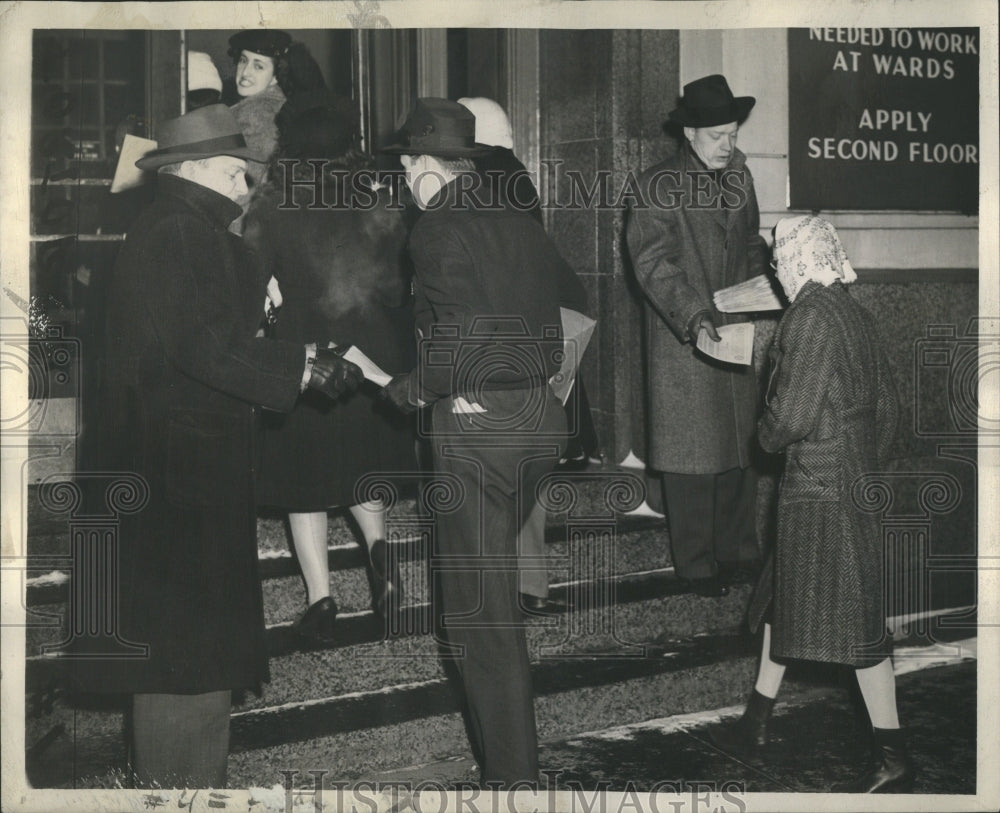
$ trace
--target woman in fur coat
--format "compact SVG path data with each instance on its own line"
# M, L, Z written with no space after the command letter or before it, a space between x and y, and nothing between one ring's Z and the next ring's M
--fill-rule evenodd
M323 91L295 95L278 114L279 144L275 159L300 159L293 167L279 164L254 198L246 219L245 238L263 255L279 285L283 303L273 330L275 337L304 337L305 342L330 340L343 347L354 344L390 375L411 369L415 354L408 267L405 258L406 234L399 209L389 207L388 190L373 189L365 159L354 150L358 116L351 102ZM305 393L290 415L273 415L265 433L259 502L289 511L293 542L307 587L308 608L294 627L305 640L331 642L337 607L329 591L327 509L348 506L367 543L371 565L374 607L384 616L398 609L401 593L400 578L386 542L385 505L358 494L358 483L373 472L390 479L394 472L415 471L413 424L370 393L361 390L332 409ZM285 199L285 172L295 173L295 181L320 181L320 191L309 182L295 185L290 201ZM325 170L318 168L314 159L326 159Z

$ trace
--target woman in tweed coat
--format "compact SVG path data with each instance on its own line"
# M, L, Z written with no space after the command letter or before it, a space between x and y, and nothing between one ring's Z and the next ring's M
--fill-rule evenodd
M912 784L912 771L904 750L896 710L894 677L882 605L882 548L877 517L860 509L853 495L860 478L881 468L896 429L898 406L890 371L871 315L850 296L845 285L856 278L832 224L813 216L782 219L775 228L775 272L791 304L779 324L771 350L772 369L764 413L758 424L758 442L767 452L786 452L786 462L779 493L777 538L772 560L751 603L749 617L754 630L766 618L759 678L744 717L714 737L719 747L750 750L767 742L766 723L785 669L773 659L795 658L854 666L883 758L877 769L857 781L833 787L844 792L886 792L902 790Z

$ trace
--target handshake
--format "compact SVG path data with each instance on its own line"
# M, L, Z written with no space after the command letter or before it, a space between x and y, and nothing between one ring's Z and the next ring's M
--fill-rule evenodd
M320 392L334 400L346 393L355 391L364 379L362 370L357 365L342 357L343 353L348 350L349 346L338 348L317 347L315 357L309 360L309 375L307 386Z
M366 377L380 385L379 396L405 414L409 414L425 404L418 398L410 399L410 374L391 376L380 369L362 352L347 345L342 347L318 347L315 358L310 361L310 374L306 385L323 393L332 399L357 389ZM343 356L350 354L354 362Z

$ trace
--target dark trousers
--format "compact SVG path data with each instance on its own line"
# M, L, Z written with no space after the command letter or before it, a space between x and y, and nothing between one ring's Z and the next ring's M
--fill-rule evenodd
M132 762L138 787L225 788L229 741L231 689L193 695L171 694L137 694L133 696L132 717Z
M680 578L693 579L707 578L717 574L719 562L747 561L759 557L756 530L756 473L750 467L731 469L722 473L693 475L662 473L662 485L675 572Z
M518 565L517 532L534 505L537 482L554 466L565 447L565 414L548 387L532 389L483 392L479 401L488 412L478 415L453 414L451 397L437 402L433 408L432 453L436 477L442 481L442 493L459 482L464 487L452 506L438 506L432 575L436 597L441 598L436 613L437 624L457 668L465 695L468 729L473 752L480 763L482 781L507 784L538 781L537 742L531 676L523 621L518 604Z

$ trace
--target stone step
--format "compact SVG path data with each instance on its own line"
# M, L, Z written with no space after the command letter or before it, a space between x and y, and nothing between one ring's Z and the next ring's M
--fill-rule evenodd
M232 784L259 784L271 775L280 782L279 770L328 770L333 777L351 779L468 751L456 702L430 635L312 653L294 653L272 661L273 678L262 698L249 698L233 716ZM721 601L684 595L618 604L613 624L567 637L565 629L534 621L528 629L540 737L544 740L666 715L687 713L742 702L753 675L756 643L739 624L750 588L743 586ZM122 764L123 698L94 698L70 705L56 694L32 695L26 711L31 776L56 787L74 781L65 772L73 764L77 780L106 782L108 767ZM916 619L897 628L897 636L939 641L958 640L976 632L975 613L954 613L938 618Z
M339 777L368 767L382 769L406 766L427 755L462 751L465 740L457 698L436 657L420 658L416 664L428 673L424 680L397 683L376 678L368 689L339 691L348 687L367 685L353 673L364 656L352 651L352 657L340 665L339 674L328 673L325 662L314 663L304 688L311 699L277 703L272 700L274 683L266 689L265 699L233 713L231 752L248 756L238 761L249 766L267 756L276 781L281 781L276 766L282 765L280 755L296 755L296 767L302 767L300 756L328 751L332 743L354 742L354 748L338 748L339 758L309 765L333 769ZM546 657L531 663L541 736L555 736L635 719L642 698L671 695L688 703L716 702L720 697L717 680L707 698L702 696L706 675L726 673L721 664L732 662L732 693L746 684L753 662L746 637L732 631L652 642L636 647ZM49 713L28 719L29 778L60 787L75 779L65 773L72 765L77 781L108 775L110 767L123 765L123 701L101 700L98 707L72 708L58 703ZM675 704L659 702L659 713L670 713ZM384 676L385 660L375 662L378 675Z
M587 642L587 634L626 623L639 623L644 632L636 640L647 640L648 621L635 621L638 611L631 606L647 602L673 599L677 607L664 615L693 632L711 625L738 623L739 618L734 615L734 601L745 601L749 586L734 590L730 597L711 603L714 612L688 620L692 606L709 610L706 600L691 595L669 566L645 572L634 572L555 584L551 586L550 597L571 605L570 611L548 618L526 621L529 638L537 632L545 639L539 643L540 647L571 634L577 642ZM294 634L291 620L267 625L266 637L273 673L279 670L283 658L314 659L321 658L342 659L344 651L364 647L371 648L374 658L412 660L418 657L436 659L436 653L414 654L433 646L431 607L425 600L405 606L388 630L381 618L370 610L351 612L337 616L337 641L325 647L307 645ZM26 660L26 683L30 691L46 691L66 685L65 673L72 661L57 651L31 655ZM32 651L37 653L44 644L59 641L61 626L31 631ZM672 632L655 624L655 634L679 634L675 628Z
M281 785L284 771L297 771L296 787L311 787L310 771L325 771L328 780L372 779L375 775L404 771L429 762L470 762L468 744L456 702L442 678L421 683L322 698L310 703L292 703L238 711L233 716L233 740L229 777L230 787ZM721 708L736 714L753 680L755 642L743 632L723 632L647 644L641 658L621 650L593 653L587 658L556 658L532 664L540 744L560 742L565 750L576 735L653 720ZM37 787L106 787L120 780L124 756L121 713L78 710L73 719L28 729L28 779ZM974 657L975 618L944 617L937 624L941 636L930 641L920 623L897 630L896 674L953 659L969 646ZM796 663L788 682L805 681L804 686L829 684L833 678L828 667L818 664ZM103 725L92 727L98 717Z
M635 473L609 468L592 471L550 475L550 505L561 512L550 516L545 539L550 545L566 539L566 522L579 524L581 518L599 517L602 524L614 520L619 535L646 529L663 529L663 521L646 516L629 516L615 509L627 510L641 503L642 485ZM28 548L24 571L26 608L58 604L67 601L72 564L70 542L71 516L50 513L41 507L37 487L29 488L27 536ZM257 539L261 579L265 580L299 575L284 517L273 512L262 512L258 519ZM328 561L331 572L365 568L367 560L347 511L331 512L328 533ZM422 557L421 539L412 526L419 516L415 499L403 499L393 506L389 516L389 537L399 561L407 562ZM625 492L625 497L616 497L616 489Z

